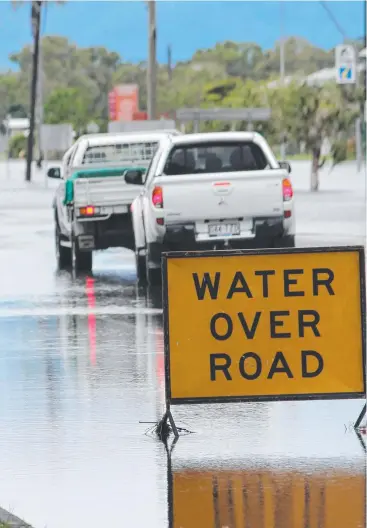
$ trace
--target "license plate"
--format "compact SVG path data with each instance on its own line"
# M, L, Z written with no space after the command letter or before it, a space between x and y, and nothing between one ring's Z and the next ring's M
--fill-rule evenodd
M119 206L103 206L99 208L99 214L103 215L110 214L114 214L112 213L118 214L127 213L128 211L128 207L123 205Z
M239 235L240 233L240 223L236 222L232 223L226 223L222 222L224 223L209 224L209 236L228 236Z

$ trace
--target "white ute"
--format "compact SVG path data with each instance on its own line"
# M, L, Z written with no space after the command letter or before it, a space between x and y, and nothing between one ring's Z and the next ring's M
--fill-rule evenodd
M92 251L115 247L123 247L134 250L134 241L130 211L131 203L140 191L139 186L129 185L125 179L126 170L136 168L145 171L163 139L178 132L151 131L144 133L97 134L82 136L64 155L61 168L49 168L48 177L62 179L56 191L53 203L55 224L56 257L59 269L72 268L78 271L90 271L92 267Z
M262 247L295 247L295 223L293 207L293 189L289 179L290 165L286 162L278 162L265 139L259 133L247 132L190 134L166 138L162 142L145 175L138 171L129 171L125 180L132 184L144 185L143 190L132 203L132 214L137 266L139 279L154 283L160 272L161 253L167 251Z

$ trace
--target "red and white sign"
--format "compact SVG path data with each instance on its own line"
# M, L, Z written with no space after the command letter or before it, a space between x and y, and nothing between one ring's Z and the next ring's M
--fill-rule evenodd
M133 121L135 113L139 112L139 87L135 84L127 84L125 85L118 85L108 94L109 104L109 117L111 121Z
M117 99L115 89L108 94L109 118L111 121L115 121L117 117L117 113L116 108Z
M115 120L120 121L132 121L134 113L139 110L139 89L138 85L131 84L130 84L116 86L114 89L116 96L116 115Z

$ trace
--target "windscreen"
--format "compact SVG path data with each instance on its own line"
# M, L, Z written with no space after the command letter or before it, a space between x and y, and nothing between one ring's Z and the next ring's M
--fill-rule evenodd
M256 144L252 142L213 142L204 144L202 143L197 144L177 145L171 151L165 166L164 175L178 175L204 173L230 172L263 170L270 167L268 160L260 147Z
M159 144L158 142L141 142L137 143L120 143L105 145L90 146L87 148L83 158L83 164L104 163L133 163L141 161L150 161L158 148Z

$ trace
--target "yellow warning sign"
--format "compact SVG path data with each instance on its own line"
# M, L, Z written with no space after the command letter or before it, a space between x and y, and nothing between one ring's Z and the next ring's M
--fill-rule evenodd
M173 528L231 527L242 528L273 528L284 527L295 528L307 526L311 528L360 528L366 526L365 490L367 485L364 466L357 474L340 469L334 469L327 472L318 470L309 471L269 470L202 470L188 469L173 472Z
M196 403L214 401L343 398L362 398L365 393L364 326L364 248L302 248L282 250L234 251L195 253L167 253L163 258L166 374L167 396L172 403Z

